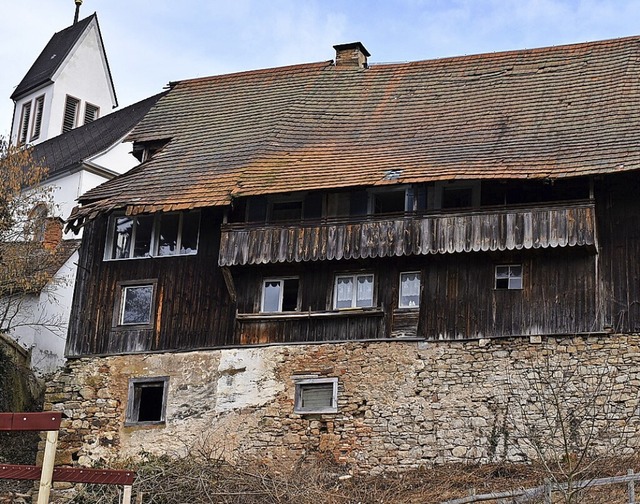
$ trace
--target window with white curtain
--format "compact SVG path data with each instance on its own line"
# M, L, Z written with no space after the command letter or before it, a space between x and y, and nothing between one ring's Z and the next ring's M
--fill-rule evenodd
M334 288L334 309L359 308L372 307L374 302L374 274L351 274L349 275L340 275L336 276Z
M400 274L399 303L399 308L415 308L419 307L420 299L420 289L421 277L420 272L406 272Z

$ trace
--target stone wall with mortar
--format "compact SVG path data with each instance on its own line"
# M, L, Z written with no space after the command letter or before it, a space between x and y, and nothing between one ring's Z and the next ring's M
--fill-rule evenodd
M148 452L183 454L193 446L205 444L229 459L248 456L281 463L324 451L355 470L377 471L412 468L433 463L460 461L484 462L501 459L522 460L535 455L526 441L524 425L534 422L539 433L549 428L548 419L541 415L540 400L534 393L541 368L561 382L563 372L571 376L576 412L593 395L585 387L606 384L606 396L596 406L599 425L616 430L601 439L601 449L626 452L640 445L638 411L640 388L640 335L605 335L567 338L518 338L449 342L396 341L284 346L75 359L48 385L45 408L64 412L58 463L87 465ZM129 378L170 376L165 425L124 426ZM295 379L307 376L338 377L338 413L304 416L294 413Z

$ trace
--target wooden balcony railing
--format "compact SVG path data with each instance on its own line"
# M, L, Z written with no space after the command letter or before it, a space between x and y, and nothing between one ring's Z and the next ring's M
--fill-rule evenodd
M219 262L220 266L294 262L339 259L352 259L477 251L496 251L575 246L596 246L595 211L593 202L585 201L517 207L487 207L467 212L400 215L314 221L282 222L270 224L226 224L222 229Z

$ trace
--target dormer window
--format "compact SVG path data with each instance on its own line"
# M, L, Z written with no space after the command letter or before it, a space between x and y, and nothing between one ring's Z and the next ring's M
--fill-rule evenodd
M190 212L178 212L150 215L129 216L123 215L113 215L109 222L109 233L107 239L104 256L105 260L196 254L198 246L200 219L200 213L196 211Z
M86 103L85 105L84 124L88 124L96 120L99 116L99 107L96 106L89 103Z
M62 133L66 133L70 131L77 126L77 119L80 100L70 96L67 96L66 98L64 114L63 122Z
M22 108L20 126L18 142L22 144L26 143L28 136L29 125L31 117L31 109L32 105L31 101L23 104Z

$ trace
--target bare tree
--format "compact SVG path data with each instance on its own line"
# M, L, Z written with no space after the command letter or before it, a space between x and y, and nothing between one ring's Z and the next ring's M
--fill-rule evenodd
M555 490L562 495L563 502L570 504L580 502L585 487L578 482L589 481L597 476L597 469L605 460L623 455L629 455L626 445L632 431L630 423L635 415L624 396L624 376L620 377L618 369L605 361L584 362L578 358L570 358L565 354L561 359L549 354L518 372L518 378L510 377L508 427L517 440L526 458L534 461L542 467L545 478L551 481Z
M46 326L55 333L60 324L60 320L44 320L36 307L30 305L34 294L40 294L52 280L59 261L60 250L56 243L48 243L46 239L46 225L52 220L48 217L54 209L51 188L42 184L48 171L42 165L34 160L29 149L11 146L5 138L0 137L0 332L7 333L21 326L34 325Z

